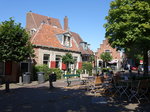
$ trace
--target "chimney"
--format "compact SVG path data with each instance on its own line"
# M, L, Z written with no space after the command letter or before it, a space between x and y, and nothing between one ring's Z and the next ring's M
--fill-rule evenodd
M64 30L68 30L68 18L69 17L65 16L64 21Z

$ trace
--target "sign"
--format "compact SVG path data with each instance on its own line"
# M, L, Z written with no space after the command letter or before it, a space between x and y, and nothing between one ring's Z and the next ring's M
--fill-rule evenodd
M140 60L140 64L143 64L143 60Z

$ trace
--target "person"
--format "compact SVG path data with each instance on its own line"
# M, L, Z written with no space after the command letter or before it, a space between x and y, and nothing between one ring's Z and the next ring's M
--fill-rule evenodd
M133 72L131 70L131 65L129 64L127 65L129 72L129 73Z

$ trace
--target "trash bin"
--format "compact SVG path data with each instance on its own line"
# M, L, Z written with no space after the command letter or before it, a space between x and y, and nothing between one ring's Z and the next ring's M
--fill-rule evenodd
M31 73L30 72L27 72L23 73L23 84L27 84L30 83L30 77Z
M38 83L43 83L45 81L44 76L44 72L37 72L38 78Z

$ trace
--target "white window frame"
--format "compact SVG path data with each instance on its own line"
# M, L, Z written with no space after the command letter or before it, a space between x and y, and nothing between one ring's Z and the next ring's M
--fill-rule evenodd
M56 57L60 58L59 63L59 68L61 69L62 60L61 55L55 55L55 62L57 62L56 58L58 58ZM57 66L57 65L56 64L56 66Z
M47 64L49 68L50 64L50 54L48 54L44 53L43 55L43 59L42 63L44 64L44 61L48 61L48 64ZM49 59L48 60L44 60L44 55L49 55Z

